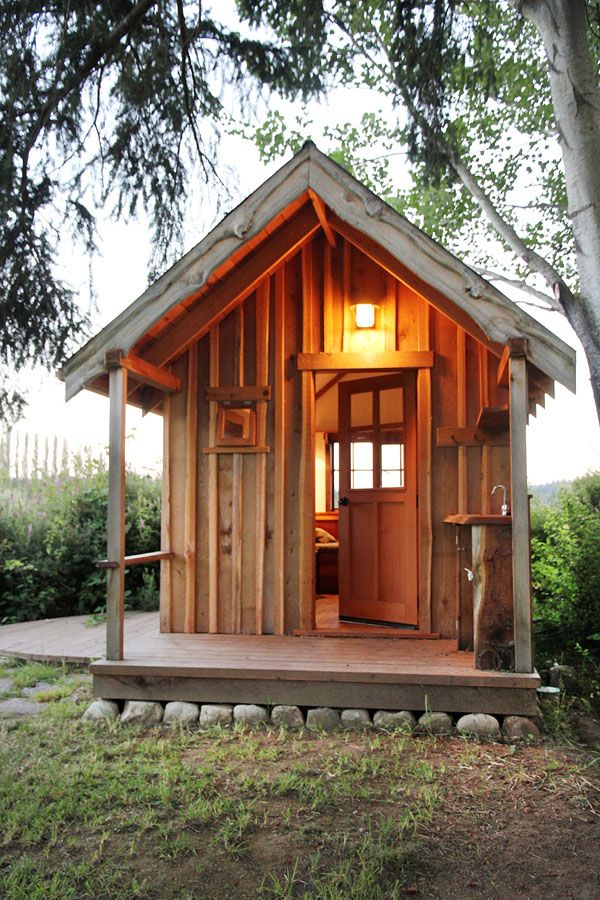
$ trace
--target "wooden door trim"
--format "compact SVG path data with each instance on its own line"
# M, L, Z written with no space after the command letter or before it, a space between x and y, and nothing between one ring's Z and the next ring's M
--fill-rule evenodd
M376 487L358 491L350 489L350 440L340 441L340 494L356 501L372 502L377 504L388 501L404 504L412 521L413 538L415 545L414 593L405 600L406 624L418 626L420 614L419 591L419 562L418 496L419 478L418 455L417 388L417 372L413 370L383 374L375 374L370 377L339 383L339 414L338 433L351 438L349 420L349 396L356 393L402 387L405 392L404 420L405 470L405 481L403 487L393 488ZM340 564L340 597L349 586L346 582L346 567ZM342 531L346 532L348 526L347 515L340 516L340 546L342 539ZM375 567L374 575L379 579L379 569ZM377 601L391 607L398 604Z

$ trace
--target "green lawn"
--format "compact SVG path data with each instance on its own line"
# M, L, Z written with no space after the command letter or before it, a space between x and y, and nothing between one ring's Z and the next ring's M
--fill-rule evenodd
M521 748L386 734L289 734L277 732L132 730L123 726L100 727L79 722L87 701L73 702L57 693L38 716L15 725L0 724L0 897L46 900L76 898L216 898L293 897L368 900L415 895L437 897L592 897L598 893L597 854L600 843L600 756L565 743ZM41 677L61 688L66 672L57 668ZM506 871L510 870L511 890L507 893Z

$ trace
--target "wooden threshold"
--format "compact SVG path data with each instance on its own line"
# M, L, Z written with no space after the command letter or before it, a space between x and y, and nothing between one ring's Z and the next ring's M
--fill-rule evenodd
M299 637L317 637L350 638L361 636L368 638L383 638L401 640L440 640L440 633L431 633L405 629L396 629L385 626L380 627L367 625L363 626L353 625L352 630L344 631L338 627L326 628L317 628L310 630L295 629L292 636Z

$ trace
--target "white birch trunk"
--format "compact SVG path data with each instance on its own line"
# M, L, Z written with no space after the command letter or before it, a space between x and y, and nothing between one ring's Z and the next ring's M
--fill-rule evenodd
M567 317L583 344L589 365L597 410L600 419L600 91L588 46L586 9L584 0L512 0L513 4L535 25L545 45L555 115L563 156L569 214L574 235L580 284L580 298L569 296L562 297Z

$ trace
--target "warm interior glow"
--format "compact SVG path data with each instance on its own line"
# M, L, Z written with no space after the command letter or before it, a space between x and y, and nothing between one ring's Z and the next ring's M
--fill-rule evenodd
M356 325L357 328L373 328L375 325L375 305L371 303L359 303L354 306L354 310Z

